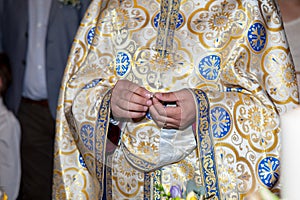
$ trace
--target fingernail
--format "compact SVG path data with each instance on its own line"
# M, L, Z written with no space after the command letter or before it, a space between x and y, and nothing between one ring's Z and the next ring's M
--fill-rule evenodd
M147 93L146 96L148 98L152 98L153 96L153 94L151 93Z
M152 101L150 100L149 100L145 103L149 106L152 105Z

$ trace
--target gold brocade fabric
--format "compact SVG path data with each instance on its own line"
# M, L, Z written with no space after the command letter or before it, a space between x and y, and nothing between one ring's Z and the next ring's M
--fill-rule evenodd
M205 187L206 195L214 199L242 199L260 187L270 188L274 193L280 190L280 132L279 115L295 107L298 103L298 93L295 72L277 6L272 0L141 0L93 0L80 26L73 44L61 89L58 109L53 192L53 199L101 199L105 189L106 199L162 199L154 184L161 184L167 189L174 185L178 185L184 189L188 180L194 180L197 184ZM142 86L152 92L169 92L187 88L192 91L197 108L197 117L194 129L190 127L185 130L165 130L158 128L149 115L139 122L123 122L121 141L113 153L106 150L110 115L110 102L111 90L119 79L126 79ZM166 150L164 144L164 135L175 136L169 146L175 152Z

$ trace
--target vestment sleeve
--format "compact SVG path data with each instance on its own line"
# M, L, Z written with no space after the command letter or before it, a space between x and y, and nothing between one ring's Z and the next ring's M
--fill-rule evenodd
M211 180L205 183L208 191L218 196L218 192L233 197L237 192L246 193L257 187L266 187L275 192L279 191L280 142L281 136L280 123L279 116L289 110L293 109L298 103L298 93L294 66L286 40L284 31L279 13L275 8L268 10L265 1L259 1L257 7L248 8L252 15L249 25L241 37L232 48L220 71L220 82L222 86L215 90L205 87L194 90L198 105L197 130L198 151L202 159L202 168L205 180ZM221 185L227 186L217 192L212 189ZM237 182L229 188L229 182ZM221 177L231 177L225 180Z
M78 30L70 52L61 87L57 111L57 129L56 136L53 181L54 179L54 196L62 196L66 199L81 198L74 196L74 193L78 194L87 193L90 199L98 199L103 191L102 186L99 182L103 182L103 176L105 157L106 132L108 128L110 91L116 80L110 69L105 67L110 59L109 55L101 60L95 60L95 56L99 53L92 44L95 35L97 25L101 12L106 1L94 0L90 4L80 25ZM87 182L89 185L82 185L81 182ZM71 190L67 189L70 187L74 188Z

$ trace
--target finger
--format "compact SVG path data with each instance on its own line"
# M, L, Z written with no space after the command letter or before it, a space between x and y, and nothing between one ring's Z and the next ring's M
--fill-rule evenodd
M164 120L163 121L159 121L159 124L162 124L161 128L171 129L171 128L175 129L179 129L180 125L180 121L170 118L164 118Z
M142 112L146 112L148 110L148 106L143 105L133 102L122 99L119 99L117 103L116 103L119 108L125 111Z
M163 128L165 127L170 128L178 128L180 124L180 120L168 117L165 115L160 114L157 109L153 106L152 105L149 109L149 111L151 115L152 118L157 125L158 127Z
M152 95L153 94L144 88L128 80L118 80L114 87L113 92L116 91L119 93L125 90L128 90L131 94L131 92L144 97L150 99Z
M162 116L166 116L165 107L159 100L160 99L158 99L154 97L152 100L152 103L155 109L158 113L158 114Z
M166 120L160 115L154 106L151 106L149 109L150 114L152 119L156 124L158 127L162 128L164 125Z
M112 109L112 113L115 118L132 118L130 119L140 118L144 117L146 114L146 112L140 112L128 110L121 109L120 107L116 107L113 111Z
M174 92L170 92L168 93L155 93L154 96L161 101L166 102L174 102L178 101L178 98Z
M128 118L135 119L141 119L145 117L146 113L147 112L140 112L128 111L128 115L126 115L130 117Z
M166 106L161 103L157 98L153 98L153 105L154 107L157 111L160 116L169 117L177 120L180 119L181 113L182 112L181 107L173 106Z
M130 84L128 90L140 96L145 98L150 99L152 95L152 93L147 90L146 89L135 84Z
M152 104L152 100L150 98L146 98L135 93L129 92L127 92L123 95L125 96L124 99L128 100L130 102L141 105L147 106L151 106Z
M167 117L170 118L177 120L180 120L181 118L182 112L182 108L180 107L167 107L169 106L165 107L165 112Z
M168 107L168 106L163 108L164 111L162 115L162 112L158 111L158 114L161 121L165 123L163 126L164 128L169 129L173 129L171 128L178 129L179 129L180 125L182 118L181 120L181 115L182 109L179 107Z
M165 129L179 129L179 125L170 123L165 123L163 127Z

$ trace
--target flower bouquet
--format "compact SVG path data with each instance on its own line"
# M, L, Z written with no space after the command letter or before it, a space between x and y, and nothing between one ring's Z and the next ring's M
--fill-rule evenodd
M156 188L161 192L161 196L163 200L201 200L208 199L208 197L205 197L205 190L204 186L197 186L195 182L193 180L189 180L187 183L185 192L179 185L172 186L170 187L170 191L165 191L164 187L161 185L156 185Z
M156 188L161 192L161 196L162 200L200 200L213 199L213 195L207 196L205 191L205 187L203 186L197 186L195 182L193 180L189 180L187 183L185 192L179 185L172 186L170 187L170 191L166 191L162 185L156 185ZM247 199L256 200L280 200L277 196L267 189L263 188L262 188L247 197Z
M8 198L5 192L0 189L0 200L8 200Z

